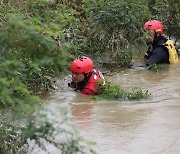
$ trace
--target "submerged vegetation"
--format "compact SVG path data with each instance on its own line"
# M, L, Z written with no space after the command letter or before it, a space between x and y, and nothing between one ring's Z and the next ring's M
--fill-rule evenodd
M150 65L148 68L149 71L157 72L162 70L162 67L156 64L152 64L154 65Z
M62 115L66 120L53 121L48 113L41 115L37 114L41 109L41 105L43 102L39 95L54 89L53 84L53 79L60 77L67 73L69 64L78 54L93 55L96 57L110 57L109 67L128 67L132 59L132 53L139 51L139 44L145 44L142 26L146 20L155 18L160 20L165 23L166 29L166 33L171 36L175 36L177 41L179 36L180 4L179 0L174 0L170 1L164 0L102 0L18 0L14 1L6 0L2 0L0 4L0 120L0 153L28 153L30 143L35 142L40 148L45 150L45 143L51 143L63 153L95 153L78 135L75 130L63 130L60 126L67 122L67 114ZM138 88L133 88L131 92L127 92L117 85L113 85L101 95L109 99L141 99L149 97L148 91L143 91ZM53 136L63 135L64 132L69 138L64 142L59 138L61 140L54 140ZM59 126L52 126L57 122Z
M102 85L101 83L98 87L99 87L98 91L99 90L100 95L92 97L93 100L98 100L99 98L111 100L137 100L150 98L148 97L151 95L148 90L142 90L141 88L137 87L133 87L131 90L131 91L124 90L121 86L117 85L118 84L111 85L109 81L108 83L106 80L106 84Z

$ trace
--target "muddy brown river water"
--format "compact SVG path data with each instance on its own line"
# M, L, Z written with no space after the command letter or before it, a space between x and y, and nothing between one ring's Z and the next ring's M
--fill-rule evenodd
M137 101L119 101L101 100L96 102L91 100L89 96L83 95L75 92L68 88L65 81L58 81L57 83L58 89L45 100L49 103L49 109L56 113L60 107L67 107L72 115L72 116L75 121L82 136L89 140L96 142L95 148L98 154L180 154L180 63L172 65L162 65L162 71L158 72L151 72L145 69L146 68L137 67L130 69L126 69L117 73L114 73L113 76L104 76L109 82L121 85L123 88L128 89L134 86L137 86L149 91L152 95L149 99Z

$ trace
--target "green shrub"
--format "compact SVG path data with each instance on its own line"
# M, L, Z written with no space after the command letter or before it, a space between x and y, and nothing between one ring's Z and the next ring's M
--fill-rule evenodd
M64 36L64 30L73 24L75 20L72 9L67 9L67 6L57 4L53 1L39 0L35 1L28 0L26 1L18 1L18 4L11 1L1 1L0 6L0 86L0 137L0 153L27 153L30 141L34 141L39 147L39 149L47 151L45 148L45 142L51 144L57 148L63 153L71 153L75 152L90 153L94 153L92 149L88 148L88 144L81 144L82 139L75 130L70 131L65 128L61 128L67 118L60 122L60 119L51 120L52 116L45 114L42 116L36 114L40 111L41 103L43 102L36 94L43 93L53 88L52 78L58 77L67 71L67 67L73 56L71 52L76 52L76 46L71 45ZM56 140L53 139L59 135L64 135L68 135L67 142Z
M111 100L135 100L146 99L151 95L148 90L142 90L142 89L138 87L134 87L130 90L132 91L127 91L123 89L123 88L116 84L112 85L111 85L109 81L108 83L106 80L106 84L98 86L101 88L99 88L100 94L99 96L92 97L92 99L97 100L99 98Z
M150 17L150 14L147 6L146 5L142 5L142 1L134 1L114 0L108 1L110 0L101 1L103 0L96 0L98 1L90 0L84 0L84 5L83 9L89 22L90 28L88 33L90 34L87 41L92 48L93 52L102 52L109 51L113 52L116 50L127 48L131 45L136 43L139 42L142 35L142 25L144 24L144 20L149 17Z
M32 92L27 89L25 84L22 83L20 79L20 73L22 72L18 71L23 67L22 64L17 61L13 60L1 60L0 67L0 93L1 91L0 100L0 106L1 112L9 110L12 110L16 112L20 112L21 114L25 112L26 114L26 106L28 111L33 112L33 110L29 110L28 106L31 106L40 102L40 99L36 96L34 96Z
M165 33L170 37L176 37L174 38L179 39L180 33L179 28L180 30L180 24L179 26L180 20L180 1L178 0L149 0L149 7L151 11L154 16L154 18L160 20L165 26Z

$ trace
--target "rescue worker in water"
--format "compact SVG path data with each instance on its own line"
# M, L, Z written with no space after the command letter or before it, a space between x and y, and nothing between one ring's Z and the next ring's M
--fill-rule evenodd
M96 83L101 82L103 85L105 82L104 78L101 72L95 69L93 69L93 63L91 59L85 56L81 56L79 57L73 61L70 67L70 69L72 73L72 82L67 84L69 85L68 86L72 88L76 91L79 91L84 94L91 95L95 95L99 94L98 88L97 86L98 84Z
M148 66L154 64L161 64L165 63L167 64L172 63L176 63L178 60L178 55L176 50L172 41L167 39L163 36L162 35L164 31L164 27L162 23L160 21L156 20L150 20L144 24L144 29L147 30L146 42L148 46L148 51L146 52L144 57L146 61L146 65ZM170 42L171 42L171 44L169 48L168 47L167 41ZM172 45L174 47L173 49L169 49Z

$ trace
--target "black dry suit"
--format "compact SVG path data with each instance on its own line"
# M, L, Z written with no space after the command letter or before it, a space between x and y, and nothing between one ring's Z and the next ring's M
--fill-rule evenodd
M164 43L168 40L163 36L155 36L155 37L152 44L152 49L150 46L149 48L145 55L145 57L147 60L147 61L146 65L148 66L154 64L162 64L164 63L169 64L169 56L168 49L162 44L166 44Z

